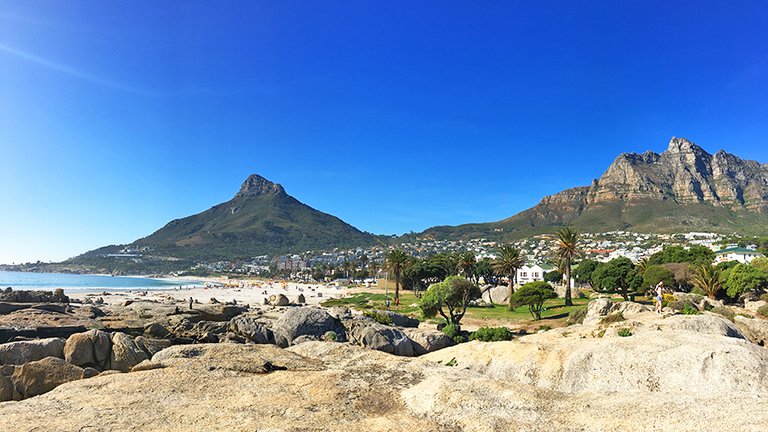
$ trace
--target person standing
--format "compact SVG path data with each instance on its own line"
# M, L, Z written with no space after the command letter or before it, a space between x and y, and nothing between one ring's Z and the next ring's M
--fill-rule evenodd
M662 312L662 301L663 295L664 285L663 281L659 281L655 288L656 298L655 296L656 304L656 312L659 314L663 313Z

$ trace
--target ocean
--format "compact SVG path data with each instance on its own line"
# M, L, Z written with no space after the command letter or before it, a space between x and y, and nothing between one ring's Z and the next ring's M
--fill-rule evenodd
M192 280L169 280L138 277L129 277L52 273L10 272L0 271L0 290L10 286L15 290L53 290L60 287L66 291L120 291L150 289L168 289L193 286L202 286L203 282Z

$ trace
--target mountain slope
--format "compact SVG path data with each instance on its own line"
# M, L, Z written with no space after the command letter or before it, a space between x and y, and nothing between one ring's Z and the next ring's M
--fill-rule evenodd
M654 152L621 154L591 186L577 187L546 197L537 205L502 221L453 227L434 227L423 233L438 238L473 238L482 237L498 240L509 240L550 231L557 227L571 225L585 231L628 230L648 232L710 231L728 233L754 234L765 233L768 222L768 165L742 159L721 150L712 156L694 143L682 138L672 138L666 151L660 154Z
M256 256L264 254L280 254L338 247L357 246L371 244L377 239L374 235L360 231L336 217L311 208L287 194L281 185L273 183L258 175L251 175L246 180L239 191L231 200L217 205L201 213L172 221L154 233L129 245L123 249L145 251L153 255L190 259L225 259ZM88 253L95 255L105 252L101 249Z

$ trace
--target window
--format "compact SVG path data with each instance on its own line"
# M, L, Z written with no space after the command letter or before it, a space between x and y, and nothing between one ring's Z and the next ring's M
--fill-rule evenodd
M537 278L539 277L539 273L538 272L534 272L533 274L532 272L532 276L533 278Z

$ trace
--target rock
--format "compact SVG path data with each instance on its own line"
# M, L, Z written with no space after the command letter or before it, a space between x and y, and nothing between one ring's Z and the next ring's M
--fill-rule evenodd
M59 338L42 339L27 341L12 342L0 345L0 364L5 364L20 365L28 362L40 360L46 357L51 357L64 358L64 340Z
M317 336L311 335L303 335L296 338L292 341L292 345L297 345L303 343L317 341L322 340L322 338L318 338Z
M455 341L440 331L430 331L408 328L403 330L405 334L412 342L414 350L414 354L418 356L451 346L455 345Z
M84 367L88 366L100 370L104 370L108 368L111 351L111 340L108 334L103 331L94 329L86 332L74 334L68 338L64 346L64 357L66 361L74 365Z
M413 344L406 334L399 329L381 324L368 319L353 319L344 321L344 325L347 330L347 336L352 343L372 349L396 355L409 357L415 355Z
M680 330L702 334L723 336L731 338L744 339L744 337L735 324L719 315L709 313L705 313L700 315L676 315L670 316L662 320L658 326L660 329L669 331Z
M299 294L297 297L296 303L299 304L306 304L306 299L304 295L305 294Z
M609 314L613 305L612 301L608 298L598 298L589 302L587 308L587 312L583 323L586 325L591 325L596 324L605 316Z
M416 319L391 311L385 310L374 310L373 312L389 317L392 323L392 325L400 327L410 327L415 328L419 326L420 320Z
M276 344L282 347L290 346L295 338L305 335L310 335L321 338L324 333L328 331L333 331L340 337L339 341L346 341L346 332L340 321L330 316L325 310L316 308L302 307L304 308L292 308L287 310L275 322L272 329Z
M243 337L252 342L259 344L275 344L275 338L273 332L264 325L258 322L256 318L249 316L242 315L231 319L227 327L228 330Z
M106 316L106 313L101 309L95 306L89 305L84 305L79 308L79 312L84 315L91 319L93 319L101 317Z
M4 290L0 291L0 301L3 302L30 303L36 303L59 302L68 303L69 299L63 294L63 290L58 289L54 292L38 290L24 290L14 291L10 286Z
M494 286L486 285L482 294L482 300L487 303L500 304L507 304L509 301L509 293L510 295L509 287L506 285Z
M271 295L269 299L269 304L273 306L288 306L290 303L289 299L284 295L283 294L280 294L276 295Z
M768 302L764 301L765 300L749 301L745 300L744 303L744 309L751 311L752 313L756 313L758 309L768 304Z
M756 318L748 318L737 314L734 319L737 326L748 340L760 346L768 347L768 321Z
M164 339L149 338L142 336L137 336L134 340L137 346L141 349L146 353L148 358L150 358L155 354L171 346L172 344L170 340Z
M176 368L212 370L222 370L255 374L263 374L283 370L319 370L323 368L319 362L303 358L300 356L272 345L262 345L248 344L244 345L230 344L199 344L197 345L177 345L162 351L151 358L151 362L166 368L172 367Z
M10 401L14 399L14 388L13 384L10 379L5 376L0 375L0 402Z
M83 369L83 378L85 379L94 377L100 374L100 372L93 368L87 367Z
M156 322L152 322L145 325L144 330L144 334L151 336L155 338L165 338L170 335L170 331L164 326Z
M51 390L64 383L81 379L83 378L83 369L58 358L52 357L48 357L37 361L26 363L16 370L11 379L17 389L23 398L27 398L43 394Z
M651 307L638 303L627 301L616 303L610 307L609 314L620 313L627 318L631 317L631 316L643 313L652 313L655 311Z
M334 306L327 310L328 314L334 318L341 320L352 318L352 313L350 309L346 307L340 306Z
M131 368L142 361L147 360L148 356L141 348L137 346L133 339L125 333L116 332L111 335L112 349L110 359L109 369L116 370L123 372L129 372Z

